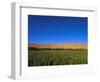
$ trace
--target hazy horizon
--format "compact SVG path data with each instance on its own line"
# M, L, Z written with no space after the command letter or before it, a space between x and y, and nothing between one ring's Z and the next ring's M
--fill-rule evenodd
M82 43L84 44L80 43L28 43L29 45L32 44L77 44L84 45L88 45L86 44Z

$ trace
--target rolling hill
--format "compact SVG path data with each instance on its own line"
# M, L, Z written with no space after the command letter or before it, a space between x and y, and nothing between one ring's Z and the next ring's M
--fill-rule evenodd
M29 49L30 47L33 48L45 48L58 49L87 49L87 45L79 44L28 44Z

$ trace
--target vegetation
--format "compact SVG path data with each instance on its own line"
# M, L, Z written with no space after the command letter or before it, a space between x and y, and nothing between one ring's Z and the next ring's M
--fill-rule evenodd
M42 49L32 48L34 49L30 48L29 47L28 56L28 66L42 66L57 65L64 65L79 64L87 64L88 62L88 60L87 49Z

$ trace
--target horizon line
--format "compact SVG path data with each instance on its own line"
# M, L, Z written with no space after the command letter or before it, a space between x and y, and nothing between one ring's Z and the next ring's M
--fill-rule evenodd
M33 44L77 44L84 45L88 45L88 43L28 43L28 45Z

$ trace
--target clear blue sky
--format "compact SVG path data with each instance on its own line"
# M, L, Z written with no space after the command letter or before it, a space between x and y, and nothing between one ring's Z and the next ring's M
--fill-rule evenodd
M86 17L71 17L67 16L69 17L63 16L64 17L60 16L50 16L34 15L28 15L28 43L31 44L56 44L71 43L87 44L88 32L88 18Z

